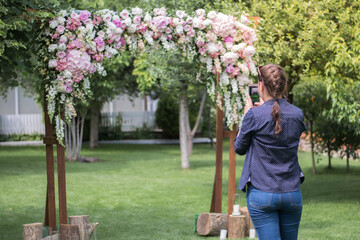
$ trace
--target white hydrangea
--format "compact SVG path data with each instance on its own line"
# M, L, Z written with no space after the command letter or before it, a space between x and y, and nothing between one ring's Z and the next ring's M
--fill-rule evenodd
M58 26L58 22L56 21L50 21L50 26L49 24L50 28L54 29Z
M234 79L231 80L232 91L234 94L238 93L238 88L237 81Z
M229 75L225 72L223 72L220 76L220 86L225 86L229 85Z
M241 44L234 45L232 46L231 51L234 52L240 52L238 51L242 50L246 48L246 44L244 43L239 43Z
M58 45L56 44L50 44L48 48L49 53L50 52L54 52L58 47Z
M209 53L212 54L216 53L219 49L217 44L213 42L209 42L211 43L208 43L206 48Z
M212 20L213 19L217 16L216 12L214 11L210 11L207 15L208 19Z
M242 74L238 76L237 79L239 86L243 86L248 84L250 81L248 75L244 74Z
M147 12L144 18L144 22L148 23L149 22L153 19L152 18L150 14L148 13Z

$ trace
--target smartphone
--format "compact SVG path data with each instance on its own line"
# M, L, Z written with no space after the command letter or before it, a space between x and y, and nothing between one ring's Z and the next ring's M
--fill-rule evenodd
M260 102L260 100L258 90L258 84L249 84L249 94L252 101L253 106L255 102Z

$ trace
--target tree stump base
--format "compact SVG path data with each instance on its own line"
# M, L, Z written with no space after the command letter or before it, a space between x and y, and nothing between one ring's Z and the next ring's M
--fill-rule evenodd
M215 213L202 213L198 218L197 223L196 225L198 234L204 236L216 236L220 235L220 230L223 229L227 229L227 219L228 215L227 214Z
M32 223L30 224L23 224L23 240L41 240L43 237L43 224L41 223Z
M228 228L228 238L233 239L246 238L249 234L247 221L246 223L246 216L243 215L237 216L230 215L229 217Z
M243 207L240 209L241 215L243 215L246 217L246 221L248 230L248 232L250 228L254 228L254 227L249 214L248 209L247 207Z
M74 225L65 224L61 224L60 227L60 240L80 240L80 234L79 227Z

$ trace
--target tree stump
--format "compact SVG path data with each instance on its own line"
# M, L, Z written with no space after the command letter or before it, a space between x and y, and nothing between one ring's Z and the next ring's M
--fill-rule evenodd
M233 239L244 238L248 236L249 234L247 221L246 223L246 216L243 215L239 216L235 216L231 215L229 216L228 229L228 238Z
M56 233L58 234L56 234L49 236L46 237L41 240L59 240L60 238L60 234Z
M41 223L33 223L29 224L24 224L23 227L23 240L41 240L43 237L43 224Z
M203 213L198 217L197 224L197 231L199 235L208 236L216 236L220 234L220 230L223 229L227 229L227 214L215 213Z
M248 208L246 207L244 207L240 209L241 215L245 215L246 216L247 230L248 228L248 232L250 228L254 228L254 227L251 220L248 210Z
M80 237L79 240L89 240L95 228L98 224L99 223L97 223L90 225L89 220L89 216L87 215L81 215L77 216L69 216L69 224L76 226L79 228Z
M80 236L79 227L74 225L65 224L61 224L60 227L60 240L80 240Z

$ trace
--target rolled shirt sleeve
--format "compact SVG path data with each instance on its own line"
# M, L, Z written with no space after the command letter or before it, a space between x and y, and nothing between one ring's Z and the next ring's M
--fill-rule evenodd
M234 143L234 148L236 153L240 155L245 155L251 143L251 139L255 131L255 121L252 109L250 109L245 116L243 120L240 132L237 136Z

